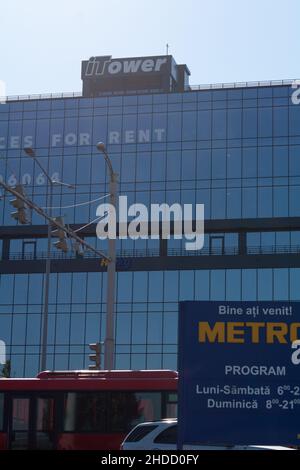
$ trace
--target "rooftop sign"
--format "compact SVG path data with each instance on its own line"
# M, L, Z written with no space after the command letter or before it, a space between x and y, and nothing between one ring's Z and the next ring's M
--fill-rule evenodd
M119 59L114 59L110 56L102 56L98 57L92 57L87 61L82 61L82 78L91 77L101 77L113 75L114 76L124 74L124 75L158 73L166 70L169 60L168 56L162 56L141 58Z
M81 73L81 77L83 81L83 96L87 97L91 97L115 94L133 94L143 92L157 92L184 91L188 83L188 77L190 73L185 65L177 65L173 57L169 55L159 56L124 58L113 58L109 56L96 56L92 57L88 60L82 61Z

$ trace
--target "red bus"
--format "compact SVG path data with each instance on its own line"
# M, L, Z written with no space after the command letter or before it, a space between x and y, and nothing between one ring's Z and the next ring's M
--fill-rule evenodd
M143 371L65 371L41 372L36 378L12 379L0 379L0 449L48 449L71 450L118 450L123 439L130 429L140 422L175 417L177 413L177 372L166 370L145 370Z

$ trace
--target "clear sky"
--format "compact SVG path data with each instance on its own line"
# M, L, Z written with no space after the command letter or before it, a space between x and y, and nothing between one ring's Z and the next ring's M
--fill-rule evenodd
M121 57L159 55L165 54L166 42L170 44L169 53L173 55L177 63L186 63L192 72L190 84L294 78L300 78L299 34L300 30L300 0L141 0L0 0L0 80L5 82L7 95L35 93L81 91L80 69L82 60L94 55L111 55L116 58Z

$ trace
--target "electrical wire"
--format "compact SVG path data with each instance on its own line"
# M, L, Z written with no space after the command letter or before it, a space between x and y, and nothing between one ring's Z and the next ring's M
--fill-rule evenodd
M99 201L110 196L110 193L95 199L86 202L73 205L67 206L62 206L46 207L42 207L43 210L56 209L65 209L78 207L91 204L95 202Z
M87 224L76 230L73 231L76 233L82 230L92 224L104 218L108 215L108 212L106 211L103 216L100 216L95 219Z

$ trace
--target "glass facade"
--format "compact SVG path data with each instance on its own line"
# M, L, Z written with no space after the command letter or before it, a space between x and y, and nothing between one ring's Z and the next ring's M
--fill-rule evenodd
M76 187L72 190L58 186L54 188L54 215L63 215L66 223L84 225L95 219L97 206L108 191L108 177L103 157L96 149L96 142L105 141L115 172L119 173L119 193L128 197L128 203L204 203L206 221L251 219L259 223L260 219L296 218L300 216L300 107L291 102L292 87L286 86L270 86L235 89L95 98L44 99L12 102L0 105L0 178L11 186L19 182L25 185L27 196L42 207L47 207L47 185L39 167L23 152L23 147L31 146L50 175ZM184 241L170 239L164 256L174 259L170 267L147 268L146 257L158 257L162 254L160 240L117 240L117 251L125 262L117 275L116 340L116 368L132 369L177 367L177 320L178 300L299 300L300 268L285 263L249 269L242 265L230 266L230 260L224 269L214 269L214 265L196 269L181 262ZM0 249L2 254L0 284L0 338L6 342L12 368L12 376L33 376L38 371L43 300L43 274L36 267L47 250L47 241L33 232L31 237L11 234L9 238L4 229L12 228L10 197L7 193L0 201L0 220L2 227ZM51 273L47 369L80 369L88 366L89 343L105 339L106 273L79 267L83 260L77 259L78 268ZM246 254L274 252L300 252L300 226L298 230L252 230L245 236ZM206 235L204 249L196 255L238 254L240 240L238 232L224 230ZM91 233L85 240L104 251L108 246ZM130 265L131 256L145 259L144 267L136 269ZM32 226L45 223L39 215L32 213Z

